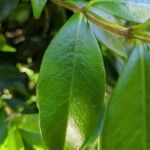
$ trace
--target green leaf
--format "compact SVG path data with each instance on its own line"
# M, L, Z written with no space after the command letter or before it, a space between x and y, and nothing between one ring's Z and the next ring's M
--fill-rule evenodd
M27 114L29 115L24 115L18 116L16 117L12 120L11 125L16 126L20 129L27 130L25 131L39 133L38 119L38 115L36 114Z
M8 150L8 138L7 136L2 144L0 144L0 149L3 150Z
M119 39L120 38L117 38L114 34L114 36L110 33L107 32L102 29L97 27L98 26L92 25L92 28L95 34L96 38L108 48L114 53L121 57L126 58L126 56L125 49L123 45Z
M132 2L141 3L150 4L150 1L148 0L125 0L123 1L128 1Z
M19 1L20 0L0 0L0 21L1 21L9 16L14 10L17 6Z
M0 36L0 51L9 52L16 52L16 49L15 48L8 45L5 38L1 33Z
M38 133L30 132L23 130L19 130L22 137L26 143L27 143L32 147L37 146L41 148L43 148L45 149L43 150L47 150L44 148L43 143L43 142L41 138L40 132ZM37 124L39 123L37 122L36 122Z
M149 135L150 127L150 91L149 93L150 87L149 81L150 79L150 46L146 45L137 45L133 51L130 57L128 62L123 71L115 89L112 95L108 104L108 108L102 136L102 150L121 150L135 150L148 150L150 146L150 133Z
M93 6L99 8L104 11L105 11L113 15L121 18L127 20L135 22L142 23L148 20L149 18L150 20L150 4L146 4L141 2L142 3L133 2L118 0L96 0L95 4L93 4Z
M27 22L30 16L31 12L31 7L30 3L20 3L15 10L11 15L9 18L9 21L18 21L16 22L20 24L18 25L22 25L26 22Z
M29 145L33 148L34 146L47 150L44 147L42 139L40 133L38 122L38 115L36 114L30 114L26 115L23 115L14 117L11 122L11 127L16 127L20 134L23 140Z
M12 149L13 147L13 150L24 150L24 145L20 134L17 128L16 127L12 127L9 129L8 138L8 149Z
M12 47L5 43L0 43L0 51L9 52L16 52L16 49L13 47Z
M58 149L60 150L66 147L66 149L71 146L71 149L79 149L83 144L87 142L91 135L95 130L102 107L103 100L105 88L105 74L104 69L103 62L100 49L87 21L79 12L71 18L59 32L50 45L47 50L42 63L37 90L38 103L39 107L40 119L40 125L43 138L46 144L49 149Z
M45 5L47 1L48 0L31 0L31 2L33 10L34 18L36 19L40 18L40 16Z

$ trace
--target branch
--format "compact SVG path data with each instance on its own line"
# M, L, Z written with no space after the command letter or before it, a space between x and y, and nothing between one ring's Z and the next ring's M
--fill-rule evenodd
M102 28L106 31L117 34L118 35L122 36L126 38L134 38L139 39L146 42L150 42L150 33L146 32L142 32L142 31L139 32L135 29L137 28L131 27L132 28L128 27L124 27L118 24L105 19L93 12L89 9L89 5L88 4L86 8L86 6L82 8L79 7L70 3L66 2L62 0L52 0L53 3L54 1L54 3L64 7L68 9L73 11L74 12L81 12L85 15L87 19L98 26Z

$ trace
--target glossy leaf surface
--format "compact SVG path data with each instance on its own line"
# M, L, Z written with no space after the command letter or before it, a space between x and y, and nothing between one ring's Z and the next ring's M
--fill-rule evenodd
M150 2L146 1L138 0L140 1L134 0L130 1L126 0L94 0L90 8L91 10L95 9L99 9L96 13L101 15L101 11L103 11L120 18L130 21L135 22L142 23L150 19ZM78 0L65 0L68 2L78 6L78 7L82 7L86 5L87 5L86 1Z
M134 2L129 1L115 0L97 0L97 2L92 6L94 6L103 10L113 15L121 18L127 20L140 23L143 22L148 21L146 20L150 19L150 4L147 4L143 2L142 4L142 2L138 3L134 1Z
M150 1L148 0L123 0L126 1L132 2L141 3L150 4Z
M147 45L138 45L133 51L125 68L124 69L112 96L110 99L106 116L106 119L102 136L102 150L120 150L120 146L122 150L131 150L135 149L144 150L148 150L150 146L150 133L149 135L150 127L150 86L149 81L150 83L150 47Z
M126 56L125 49L123 45L119 39L120 38L115 37L115 34L114 36L110 33L107 32L102 29L97 27L98 26L92 25L92 28L94 32L96 37L98 40L99 41L105 45L105 46L111 50L113 50L111 51L119 56L126 58Z
M37 90L38 101L40 117L40 125L43 138L46 144L49 149L58 149L60 150L64 148L73 149L79 149L90 137L90 135L94 132L101 111L105 88L105 76L103 62L102 58L101 53L96 40L94 36L86 19L82 15L78 13L73 16L64 26L57 35L51 43L47 50L42 63L39 79Z

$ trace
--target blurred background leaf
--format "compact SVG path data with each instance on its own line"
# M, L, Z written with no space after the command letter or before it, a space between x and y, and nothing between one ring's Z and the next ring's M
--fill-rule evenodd
M10 150L13 146L14 150L22 149L33 150L46 150L42 142L38 124L38 117L37 115L38 111L36 103L36 89L35 89L38 77L38 73L44 52L49 42L54 36L58 30L70 16L72 12L66 10L54 4L49 1L46 4L46 0L40 1L36 1L32 0L32 4L30 0L0 0L0 150ZM38 21L33 18L38 18Z
M0 0L0 21L2 21L2 20L7 18L5 17L8 17L17 6L19 2L19 0Z
M34 18L37 19L39 18L43 9L45 5L47 0L31 0L31 2L33 10Z

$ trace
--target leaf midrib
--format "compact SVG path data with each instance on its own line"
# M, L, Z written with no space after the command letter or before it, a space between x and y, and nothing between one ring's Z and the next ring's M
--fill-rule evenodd
M144 149L145 150L146 150L147 146L146 142L147 140L146 141L147 137L146 134L147 130L146 119L146 88L145 73L145 69L144 54L144 48L143 50L141 46L140 49L141 64L142 70L143 74L142 72L143 84L143 100L144 98L143 103L144 117L144 122L143 120L144 126L144 141L145 141L143 145Z
M72 72L71 81L70 88L69 92L70 90L69 94L69 98L67 99L69 99L68 104L68 111L67 116L68 114L67 119L68 117L67 121L66 132L65 134L67 133L67 129L69 118L69 111L71 106L70 102L72 98L73 94L73 89L74 79L75 69L76 61L76 57L75 52L76 54L77 48L78 39L80 32L79 34L80 28L80 26L82 22L83 17L80 13L80 17L78 21L77 28L76 37L75 35L74 49L73 54L74 52L73 59L73 63ZM66 139L66 135L65 136L65 141Z

